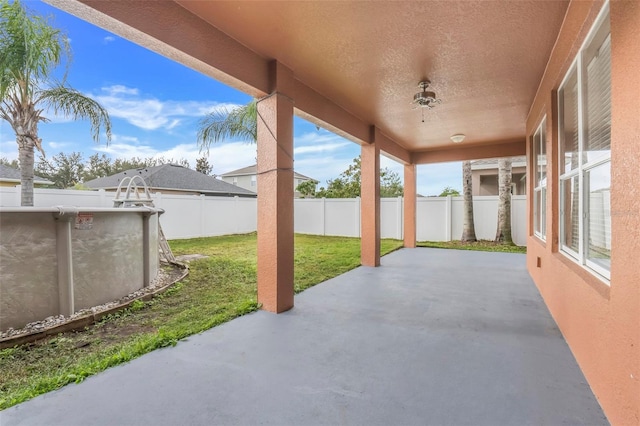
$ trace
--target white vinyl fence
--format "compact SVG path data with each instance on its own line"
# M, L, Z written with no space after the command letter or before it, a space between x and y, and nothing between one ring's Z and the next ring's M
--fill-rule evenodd
M156 192L153 196L156 206L165 210L160 219L166 237L170 239L188 238L254 232L257 228L257 202L255 198L223 197L209 197L202 195L170 195ZM294 204L295 214L294 225L296 233L360 237L360 198L352 199L296 199ZM417 199L417 241L446 241L459 239L462 234L463 212L463 197L430 197ZM114 194L102 190L92 191L45 189L36 188L34 196L35 205L41 207L61 205L84 207L112 207ZM474 219L477 238L494 240L497 227L498 196L474 197ZM403 238L403 207L402 198L381 198L381 238ZM526 245L526 196L512 196L512 231L514 242L519 245ZM0 187L0 207L18 206L20 202L19 187Z

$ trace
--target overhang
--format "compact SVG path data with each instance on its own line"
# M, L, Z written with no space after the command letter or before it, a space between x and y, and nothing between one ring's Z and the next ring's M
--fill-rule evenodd
M369 2L191 1L133 2L117 0L47 0L52 4L254 96L262 96L271 92L269 64L276 60L292 71L295 81L292 91L297 114L359 143L371 142L371 128L376 127L385 138L384 152L403 162L423 163L464 159L467 147L482 158L500 153L505 145L512 145L508 155L524 155L525 122L567 9L568 1L433 1ZM432 109L414 108L411 102L420 81L428 79L441 103ZM467 136L461 146L453 146L449 136L461 132Z

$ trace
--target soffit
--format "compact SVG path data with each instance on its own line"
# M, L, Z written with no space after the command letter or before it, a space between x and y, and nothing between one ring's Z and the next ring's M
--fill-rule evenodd
M525 135L525 121L568 6L568 1L534 1L326 2L255 2L219 1L209 2L184 0L177 3L266 59L276 59L292 70L296 78L361 119L376 126L401 145L413 151L431 150L452 145L448 137L455 133L466 133L465 146L505 140L522 140ZM419 81L427 77L442 103L431 110L424 110L424 124L420 109L413 109L411 102Z

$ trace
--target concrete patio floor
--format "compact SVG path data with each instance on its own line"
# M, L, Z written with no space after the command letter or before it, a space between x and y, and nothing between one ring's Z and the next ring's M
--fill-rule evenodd
M0 425L228 425L270 424L275 425L357 424L376 425L591 425L608 423L572 355L526 271L525 255L417 248L400 250L384 257L380 268L360 267L297 295L295 309L277 316L263 311L242 317L181 342L175 347L159 350L85 380L0 412Z

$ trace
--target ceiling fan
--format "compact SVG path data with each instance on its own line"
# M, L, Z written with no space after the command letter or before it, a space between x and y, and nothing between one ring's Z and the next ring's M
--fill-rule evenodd
M440 104L441 100L437 98L435 92L426 89L430 88L431 83L428 79L420 82L418 86L421 90L421 91L415 94L412 102L416 107L432 109L436 104Z

